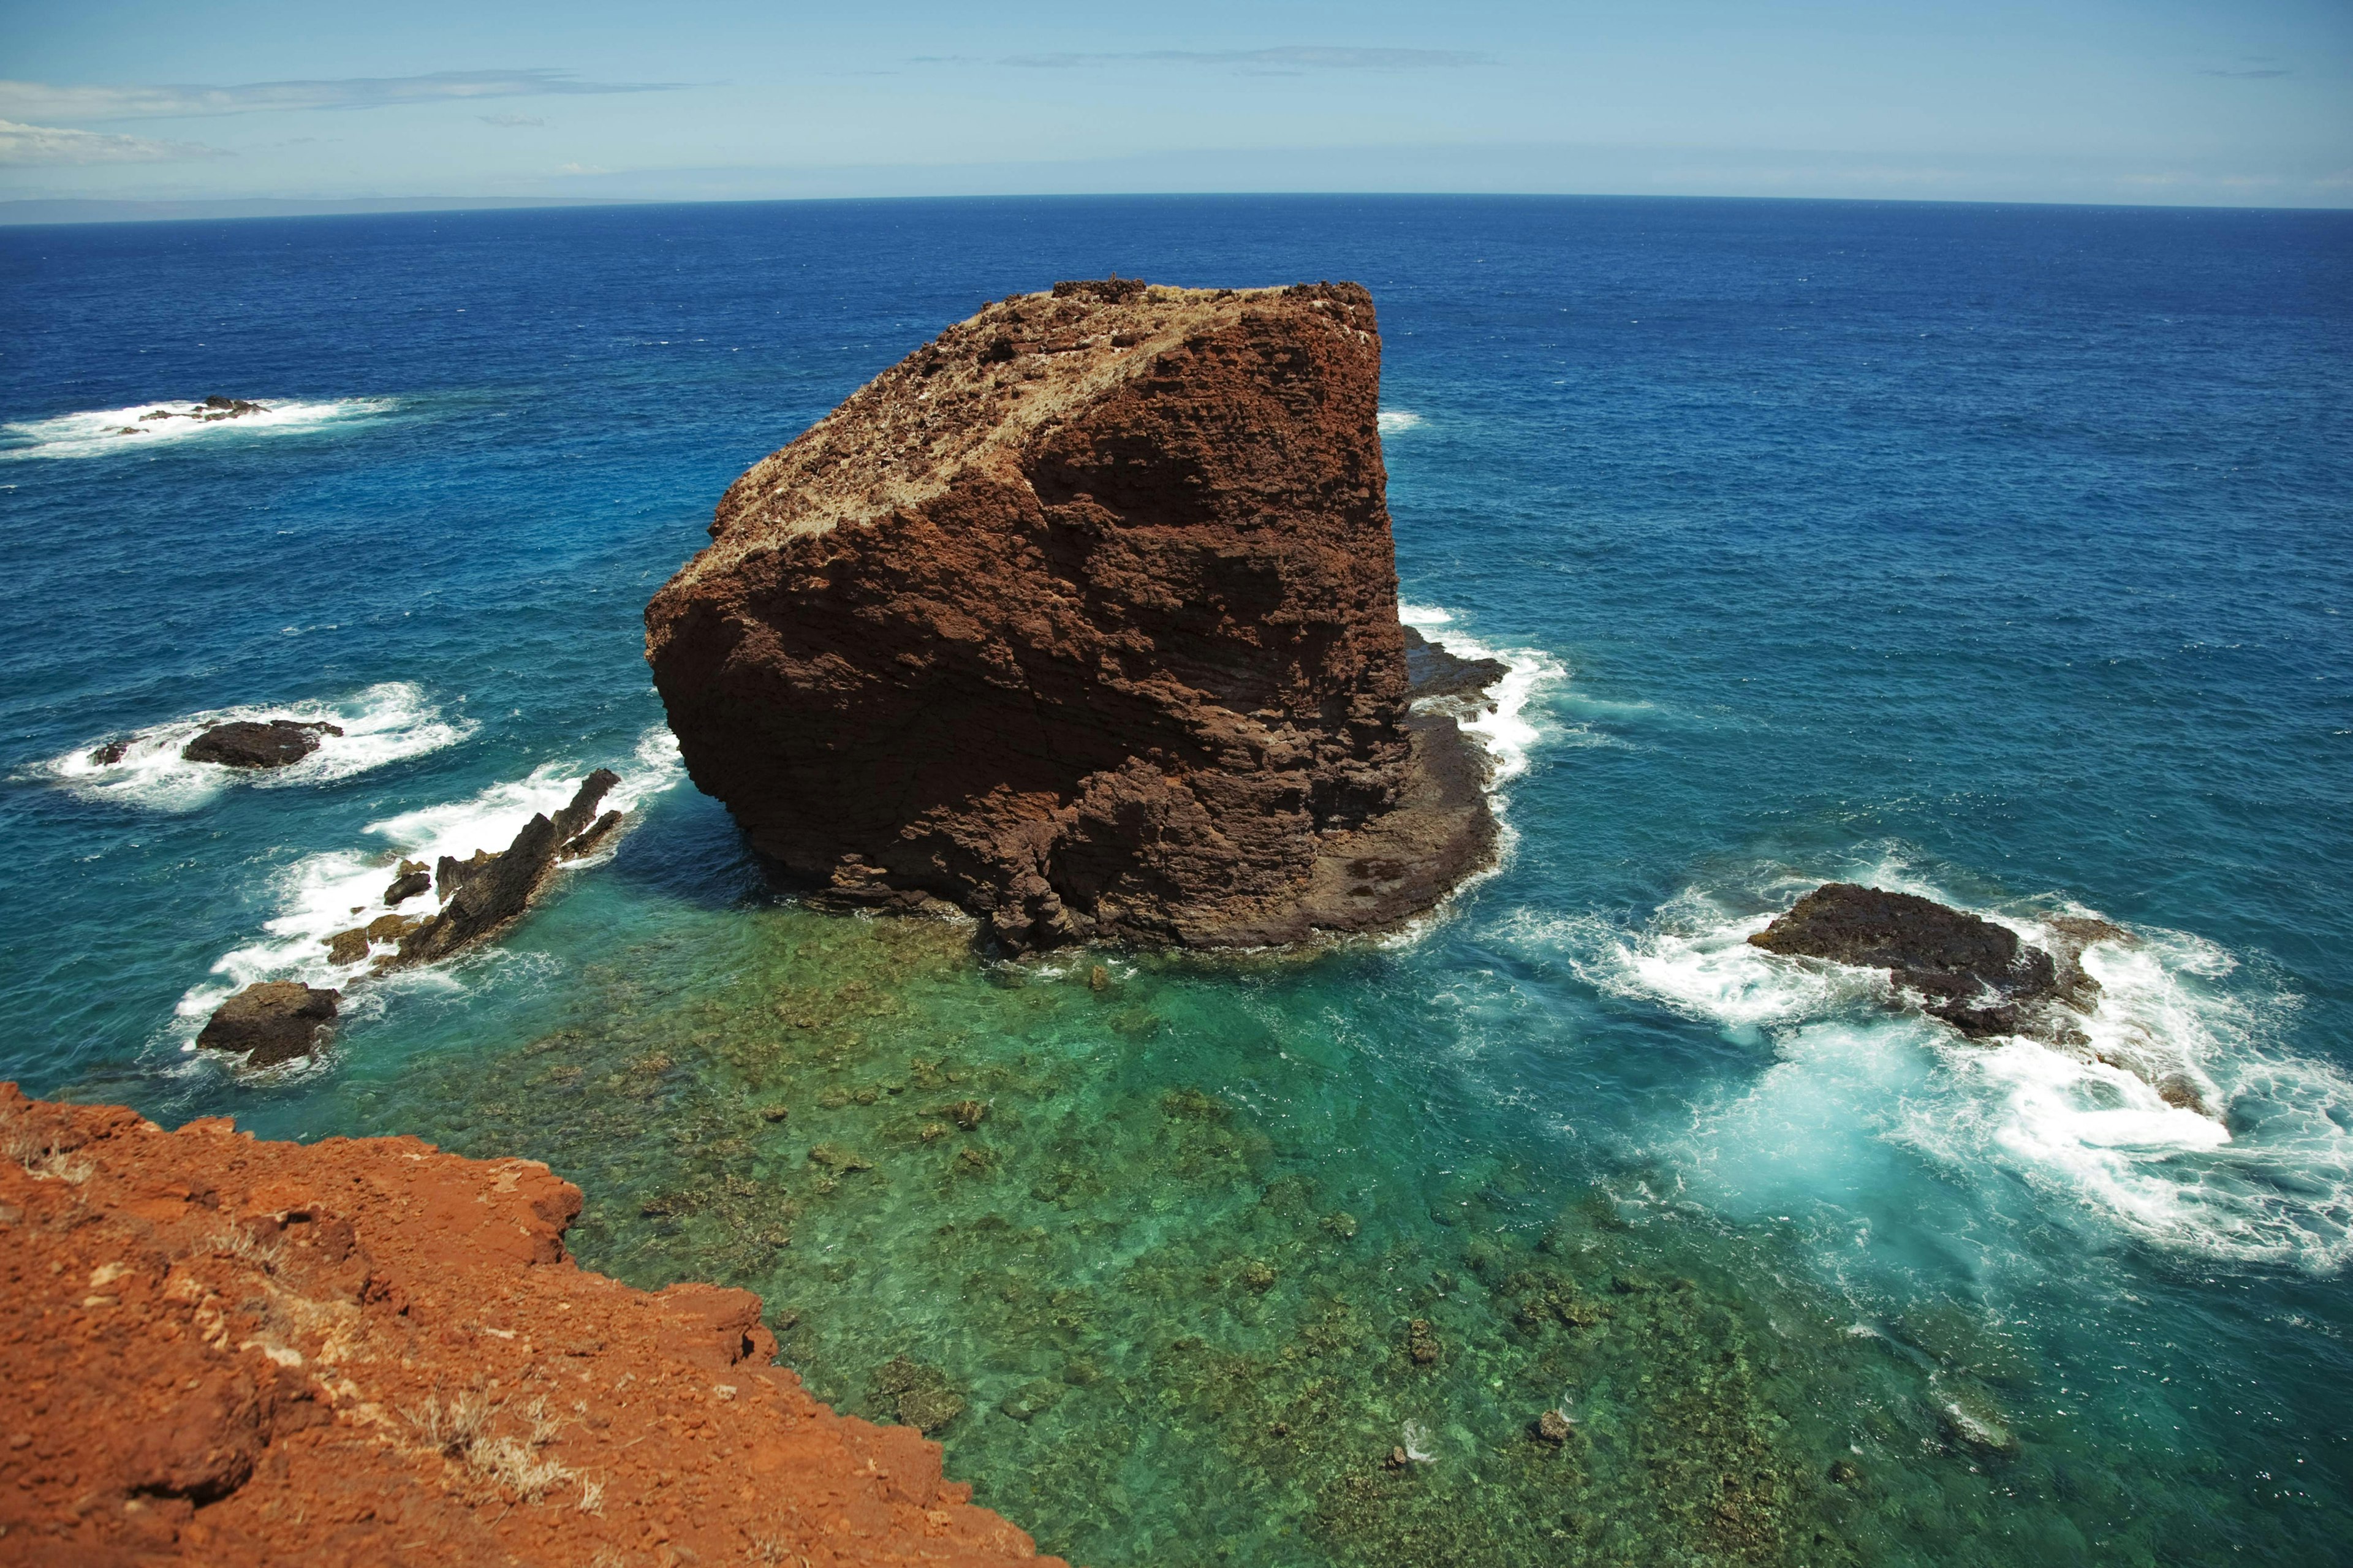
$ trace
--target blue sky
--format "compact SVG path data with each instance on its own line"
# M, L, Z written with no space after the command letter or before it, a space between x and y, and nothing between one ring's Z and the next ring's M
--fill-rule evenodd
M0 1L0 198L482 197L654 198L1190 190L1514 191L2353 206L2353 0L1771 3L1684 0L1588 4L1196 4L1181 6L713 4L408 0L389 5Z

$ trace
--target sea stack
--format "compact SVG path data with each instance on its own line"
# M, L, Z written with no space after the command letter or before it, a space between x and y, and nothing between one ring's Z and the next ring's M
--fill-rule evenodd
M647 654L691 778L726 804L754 845L847 904L910 908L940 900L976 914L1015 952L1089 941L1249 947L1393 926L1427 909L1494 855L1482 761L1447 715L1412 712L1378 435L1379 340L1370 295L1352 283L1202 291L1113 279L1005 300L941 334L741 478L721 500L706 547L650 603Z

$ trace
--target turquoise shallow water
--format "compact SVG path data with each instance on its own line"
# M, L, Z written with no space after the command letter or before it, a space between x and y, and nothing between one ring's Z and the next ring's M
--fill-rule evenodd
M953 1468L1055 1550L1091 1563L2313 1563L2353 1560L2353 1304L2347 605L2353 528L2353 225L2338 216L1720 203L1273 199L784 205L17 231L0 237L0 565L6 569L5 1074L170 1119L226 1110L265 1136L413 1131L459 1150L540 1156L585 1188L581 1258L640 1284L712 1277L762 1291L793 1365L845 1408L938 1419ZM1385 425L1405 599L1432 633L1510 654L1525 728L1503 727L1509 862L1409 939L1292 958L986 961L955 927L831 919L799 910L677 773L638 655L638 613L738 470L987 296L1113 270L1191 283L1354 276L1375 289L1386 332ZM492 953L358 993L332 1057L310 1070L241 1080L181 1050L207 1002L248 977L305 971L403 853L490 845L597 763L619 767L638 826ZM2220 1121L2038 1046L1963 1047L1841 977L1765 958L1739 937L1830 876L1916 889L2019 923L2095 910L2136 938L2094 950L2104 1047L2202 1079ZM192 715L308 704L351 732L289 778L223 788L167 759ZM273 425L120 438L103 414L220 391L277 405ZM72 759L109 736L138 737L128 773L94 775ZM1527 1434L1547 1408L1573 1418L1557 1447Z

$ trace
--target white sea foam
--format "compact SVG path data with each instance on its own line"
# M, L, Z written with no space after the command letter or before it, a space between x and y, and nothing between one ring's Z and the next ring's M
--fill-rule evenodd
M359 398L322 401L262 400L267 412L209 421L185 416L201 411L202 404L164 400L114 410L79 412L46 419L0 425L0 458L80 458L260 436L279 436L357 422L389 411L395 405L391 399ZM157 420L145 417L161 408L179 416Z
M1383 436L1394 435L1421 426L1426 422L1421 415L1410 411L1384 409L1376 416L1378 433Z
M105 740L92 740L39 765L34 773L86 798L154 811L184 812L204 805L233 784L269 788L330 783L442 749L470 736L477 727L472 721L446 719L417 686L402 681L372 686L343 700L241 706L192 714L120 737L127 748L121 761L105 764L93 757ZM333 723L345 732L322 735L317 751L282 769L251 770L184 761L180 750L204 730L222 722L275 718Z
M543 764L523 779L494 784L468 798L420 808L368 824L363 831L384 846L316 853L285 868L277 878L278 914L265 923L258 938L218 959L206 979L187 990L177 1005L178 1035L190 1049L195 1031L226 997L255 982L286 980L341 988L366 973L371 959L391 950L380 943L369 959L338 966L328 960L327 939L390 913L429 917L442 907L435 889L405 900L396 908L383 901L403 858L434 866L444 854L464 860L479 850L501 851L536 814L553 814L569 802L590 766L561 761ZM599 809L637 813L646 802L684 776L674 736L659 726L643 736ZM610 849L567 866L567 869L596 864Z
M1454 627L1454 614L1440 608L1400 603L1399 619L1460 658L1493 658L1506 665L1507 673L1487 694L1486 706L1457 721L1488 753L1497 784L1525 771L1531 752L1546 736L1527 713L1532 700L1543 685L1567 678L1567 670L1550 654L1536 648L1497 649Z
M2290 1053L2276 1038L2293 1001L2261 992L2221 948L2185 933L2147 928L2087 948L2082 961L2103 992L2079 1023L2089 1044L2059 1047L2023 1037L1974 1044L1916 1012L1888 1010L1886 980L1877 973L1770 954L1746 942L1801 889L1829 879L1773 869L1734 888L1692 890L1664 905L1644 929L1630 932L1599 920L1522 921L1515 940L1563 953L1581 976L1606 993L1662 1005L1774 1050L1775 1064L1698 1115L1686 1153L1694 1181L1726 1208L1778 1209L1810 1198L1862 1212L1900 1175L1884 1167L1899 1150L1927 1160L1969 1188L1990 1168L2012 1174L2047 1207L2054 1205L2170 1251L2236 1261L2285 1263L2327 1271L2353 1259L2353 1082L2337 1067ZM1826 868L1830 874L1961 903L1892 859L1873 868ZM2041 910L1976 910L2038 942L2051 938ZM2168 1101L2155 1084L2193 1088L2214 1115Z

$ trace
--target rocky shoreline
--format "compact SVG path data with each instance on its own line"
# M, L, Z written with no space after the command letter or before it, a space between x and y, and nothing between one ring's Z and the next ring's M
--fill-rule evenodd
M1041 1562L1029 1537L942 1479L941 1450L913 1430L835 1415L781 1366L754 1294L690 1283L650 1294L577 1268L563 1245L580 1192L533 1161L467 1161L410 1138L261 1142L215 1118L168 1132L125 1109L45 1104L0 1083L0 1226L8 1279L0 1319L0 1560L62 1568L160 1562L429 1564L738 1562L987 1565Z

